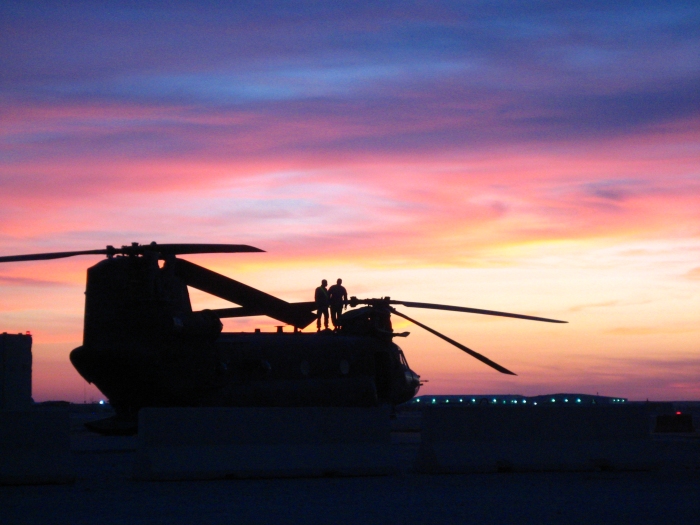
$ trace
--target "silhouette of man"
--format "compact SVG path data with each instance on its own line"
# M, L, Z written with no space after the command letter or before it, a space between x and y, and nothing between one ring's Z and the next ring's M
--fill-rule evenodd
M336 284L330 287L328 291L332 323L336 331L339 327L339 318L342 313L343 307L347 308L347 302L348 298L346 289L342 285L342 279L338 278Z
M321 325L321 318L323 315L325 329L328 329L328 320L329 314L328 310L329 306L329 296L328 291L326 288L327 284L327 280L323 279L321 286L317 287L315 291L315 300L317 312L317 331L320 331Z

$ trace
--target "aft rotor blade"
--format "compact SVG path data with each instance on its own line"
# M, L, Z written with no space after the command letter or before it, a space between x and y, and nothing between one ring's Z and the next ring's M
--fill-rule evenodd
M109 253L107 249L101 249L97 250L74 251L70 252L59 252L21 255L0 257L0 263L7 262L34 261L39 260L46 260L64 258L80 255L105 255Z
M221 253L235 253L258 252L264 252L264 250L247 245L223 244L158 244L153 247L153 250L165 255L183 255L198 254ZM151 247L145 244L143 248L148 249Z
M232 318L265 315L265 312L259 307L239 307L235 308L212 309L211 312L220 318ZM288 303L291 307L305 313L316 309L316 302L297 302L295 303Z
M392 313L408 320L458 348L475 358L500 372L504 374L513 375L518 375L501 366L482 355L474 351L459 343L429 327L399 312L395 309L390 307Z
M109 246L105 249L33 254L0 257L0 263L7 262L14 262L57 259L81 255L140 255L150 251L163 255L167 255L219 253L230 253L263 252L264 250L247 245L223 244L160 244L152 243L145 245L132 244L116 248Z
M389 300L389 304L398 304L409 307L442 310L470 313L513 318L554 323L569 323L566 321L556 320L552 319L504 312L454 306L437 304Z
M240 305L250 311L259 312L254 315L266 315L280 321L302 329L317 317L309 311L304 311L278 298L190 262L182 259L175 259L174 262L176 274L188 285L210 294Z

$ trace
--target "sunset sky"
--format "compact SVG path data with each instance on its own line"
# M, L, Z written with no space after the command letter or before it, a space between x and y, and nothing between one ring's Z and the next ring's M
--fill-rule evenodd
M700 6L696 1L562 2L234 2L29 2L4 0L0 14L0 255L104 248L107 244L191 242L251 244L267 253L183 257L290 301L309 301L321 280L342 278L351 295L440 303L514 312L568 320L565 325L404 308L400 310L516 372L518 377L503 376L417 327L396 320L395 327L412 333L400 343L412 368L428 381L420 393L489 393L534 395L566 391L657 400L700 398ZM102 395L72 369L67 354L81 344L85 270L100 257L0 265L0 331L34 334L34 399L98 400ZM272 329L278 322L262 317L225 321L226 330ZM193 292L197 308L233 305Z

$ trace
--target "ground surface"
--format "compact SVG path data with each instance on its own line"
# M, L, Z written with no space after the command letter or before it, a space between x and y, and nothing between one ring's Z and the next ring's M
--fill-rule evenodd
M131 466L134 456L135 438L95 436L82 431L80 417L74 420L72 437L76 482L68 485L0 487L0 524L89 524L299 523L320 524L351 523L355 524L432 523L511 523L515 524L572 523L591 524L700 523L700 470L680 469L651 472L517 473L455 475L422 475L411 472L410 463L417 448L418 434L407 432L393 434L394 449L403 466L403 474L383 477L207 481L185 482L140 482L131 480Z

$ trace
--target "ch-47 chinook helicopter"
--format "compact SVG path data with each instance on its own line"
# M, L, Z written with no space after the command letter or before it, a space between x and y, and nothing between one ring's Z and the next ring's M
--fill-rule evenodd
M392 313L416 324L504 374L515 374L480 354L397 311L394 306L455 311L557 323L565 322L532 316L444 305L382 299L350 299L351 309L342 314L338 332L303 333L299 331L316 319L314 302L290 303L175 256L191 254L257 252L264 251L250 246L222 244L133 244L116 248L0 257L0 262L36 261L83 255L107 255L104 259L87 270L83 344L71 352L70 359L80 375L103 392L121 421L135 421L139 408L158 406L368 406L383 404L397 405L414 398L420 386L420 376L410 369L401 349L392 340L409 334L393 332L390 318ZM221 318L265 315L295 328L285 333L280 326L276 333L222 333ZM193 311L188 292L188 286L240 305L233 308ZM109 432L108 426L94 430Z

